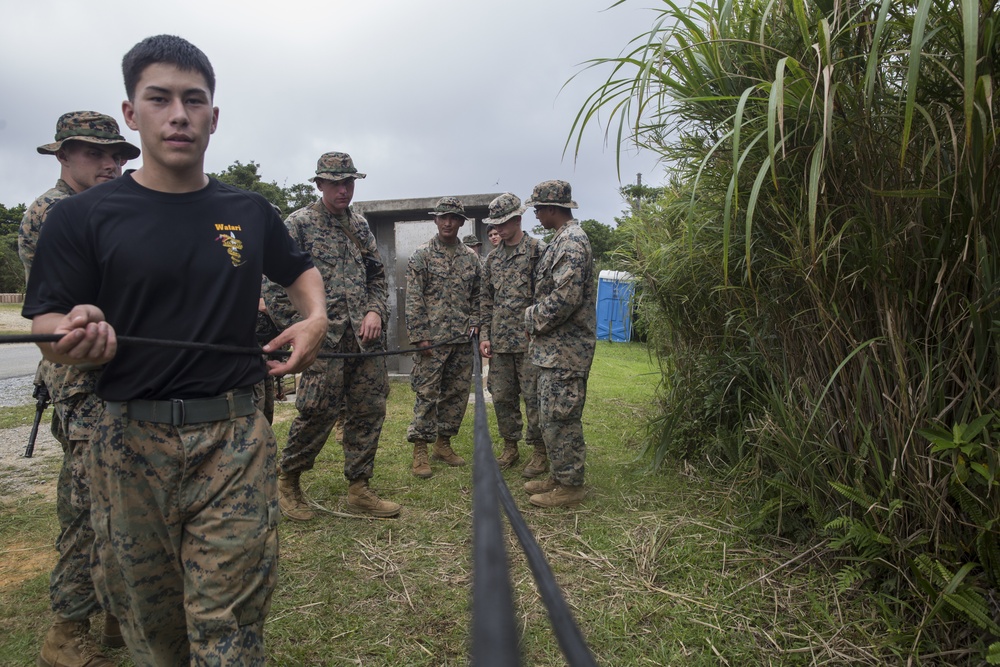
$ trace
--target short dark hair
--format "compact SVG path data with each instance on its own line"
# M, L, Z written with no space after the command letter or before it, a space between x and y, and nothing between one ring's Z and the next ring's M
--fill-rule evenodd
M148 37L135 45L122 59L122 69L127 96L129 100L134 100L135 90L143 71L150 65L161 63L172 64L181 70L198 72L203 75L213 97L215 89L215 76L213 68L207 56L198 48L183 38L172 35L158 35Z

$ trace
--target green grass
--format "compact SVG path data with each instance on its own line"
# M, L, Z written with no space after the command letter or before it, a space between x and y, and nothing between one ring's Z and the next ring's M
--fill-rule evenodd
M642 345L600 343L590 380L584 426L588 443L587 480L592 497L577 510L540 511L526 502L519 466L504 474L514 496L548 559L599 665L881 664L879 639L886 631L864 598L840 594L821 554L742 530L750 517L732 490L689 467L653 474L639 458L646 419L651 416L659 373ZM414 397L407 383L393 383L373 485L384 497L404 504L402 517L392 520L351 519L342 514L346 489L341 448L331 442L303 482L309 496L329 512L306 524L281 523L281 575L267 623L267 650L273 665L464 665L468 663L471 515L471 467L452 469L433 463L434 477L420 481L410 474L410 447L404 438ZM30 665L46 628L47 560L29 577L15 581L4 566L32 545L45 554L57 532L54 503L36 495L0 507L0 665ZM565 665L520 548L508 528L508 553L524 665L547 666ZM472 405L454 447L471 459ZM276 415L276 432L283 443L295 407L280 403ZM493 436L497 439L492 408L488 408ZM130 664L120 652L115 654L121 665Z

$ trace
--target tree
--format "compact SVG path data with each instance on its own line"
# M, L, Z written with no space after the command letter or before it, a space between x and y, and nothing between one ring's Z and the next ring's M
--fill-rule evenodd
M580 225L587 234L592 248L594 260L598 262L609 258L612 252L618 248L619 243L616 229L592 219L580 221ZM532 228L532 234L540 237L547 243L551 241L555 234L554 230L546 229L539 224Z
M27 208L25 204L19 204L9 208L0 203L0 237L12 233L16 234L20 226L21 220Z
M281 187L275 182L264 182L259 172L260 164L253 161L243 165L238 159L224 171L217 174L209 174L222 182L231 185L260 194L279 209L283 218L293 211L311 203L316 200L315 189L311 184L300 183L287 187Z

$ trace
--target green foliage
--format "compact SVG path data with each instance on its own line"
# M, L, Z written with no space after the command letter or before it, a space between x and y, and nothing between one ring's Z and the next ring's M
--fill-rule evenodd
M918 655L968 646L987 618L1000 617L995 531L997 466L991 413L1000 381L1000 322L991 316L1000 293L1000 153L996 143L1000 103L994 69L1000 61L1000 26L994 2L773 2L758 0L678 3L662 0L655 23L620 56L591 61L611 74L582 106L566 145L579 147L586 126L608 118L608 133L659 154L670 175L659 201L641 201L623 220L631 271L644 280L642 305L664 372L663 413L652 449L656 461L676 455L705 458L759 493L761 522L780 532L792 524L831 534L845 561L844 582L869 582L900 621L900 655Z
M610 258L612 253L618 248L619 240L616 229L592 219L580 220L580 225L587 234L590 241L595 262L599 262ZM536 225L532 230L533 234L540 237L547 243L551 241L555 234L554 230L546 229L540 225Z
M0 293L23 293L25 288L24 268L17 251L17 231L0 236Z
M252 161L244 164L238 160L218 174L209 174L222 182L263 195L270 202L279 208L283 218L293 211L315 201L315 188L311 185L299 183L289 187L281 187L275 182L264 182L259 173L260 164Z
M10 234L16 234L20 226L21 221L26 209L26 204L20 204L10 207L0 204L0 236L6 236Z

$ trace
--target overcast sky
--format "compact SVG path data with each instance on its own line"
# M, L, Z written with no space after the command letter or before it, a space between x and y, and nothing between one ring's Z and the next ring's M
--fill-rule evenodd
M610 74L607 68L584 73L559 92L587 59L618 55L632 39L650 27L655 0L637 0L606 10L613 0L391 0L261 1L174 0L168 3L106 0L97 5L72 1L5 2L0 34L0 202L8 206L29 202L54 184L59 172L55 157L38 155L35 147L53 140L56 118L66 111L87 109L113 114L128 139L138 145L138 136L123 125L120 57L142 38L163 32L182 36L206 52L218 76L215 103L220 109L219 126L207 151L206 171L220 171L236 161L260 163L263 179L285 186L308 180L321 153L333 150L348 151L368 178L358 183L356 200L512 191L525 200L536 182L554 178L571 181L580 219L593 218L610 225L625 206L618 193L614 145L605 145L602 129L588 128L578 160L561 154L574 118L587 96ZM622 159L621 176L629 184L641 171L644 184L658 184L661 173L652 154L630 152ZM536 223L529 213L526 228Z

